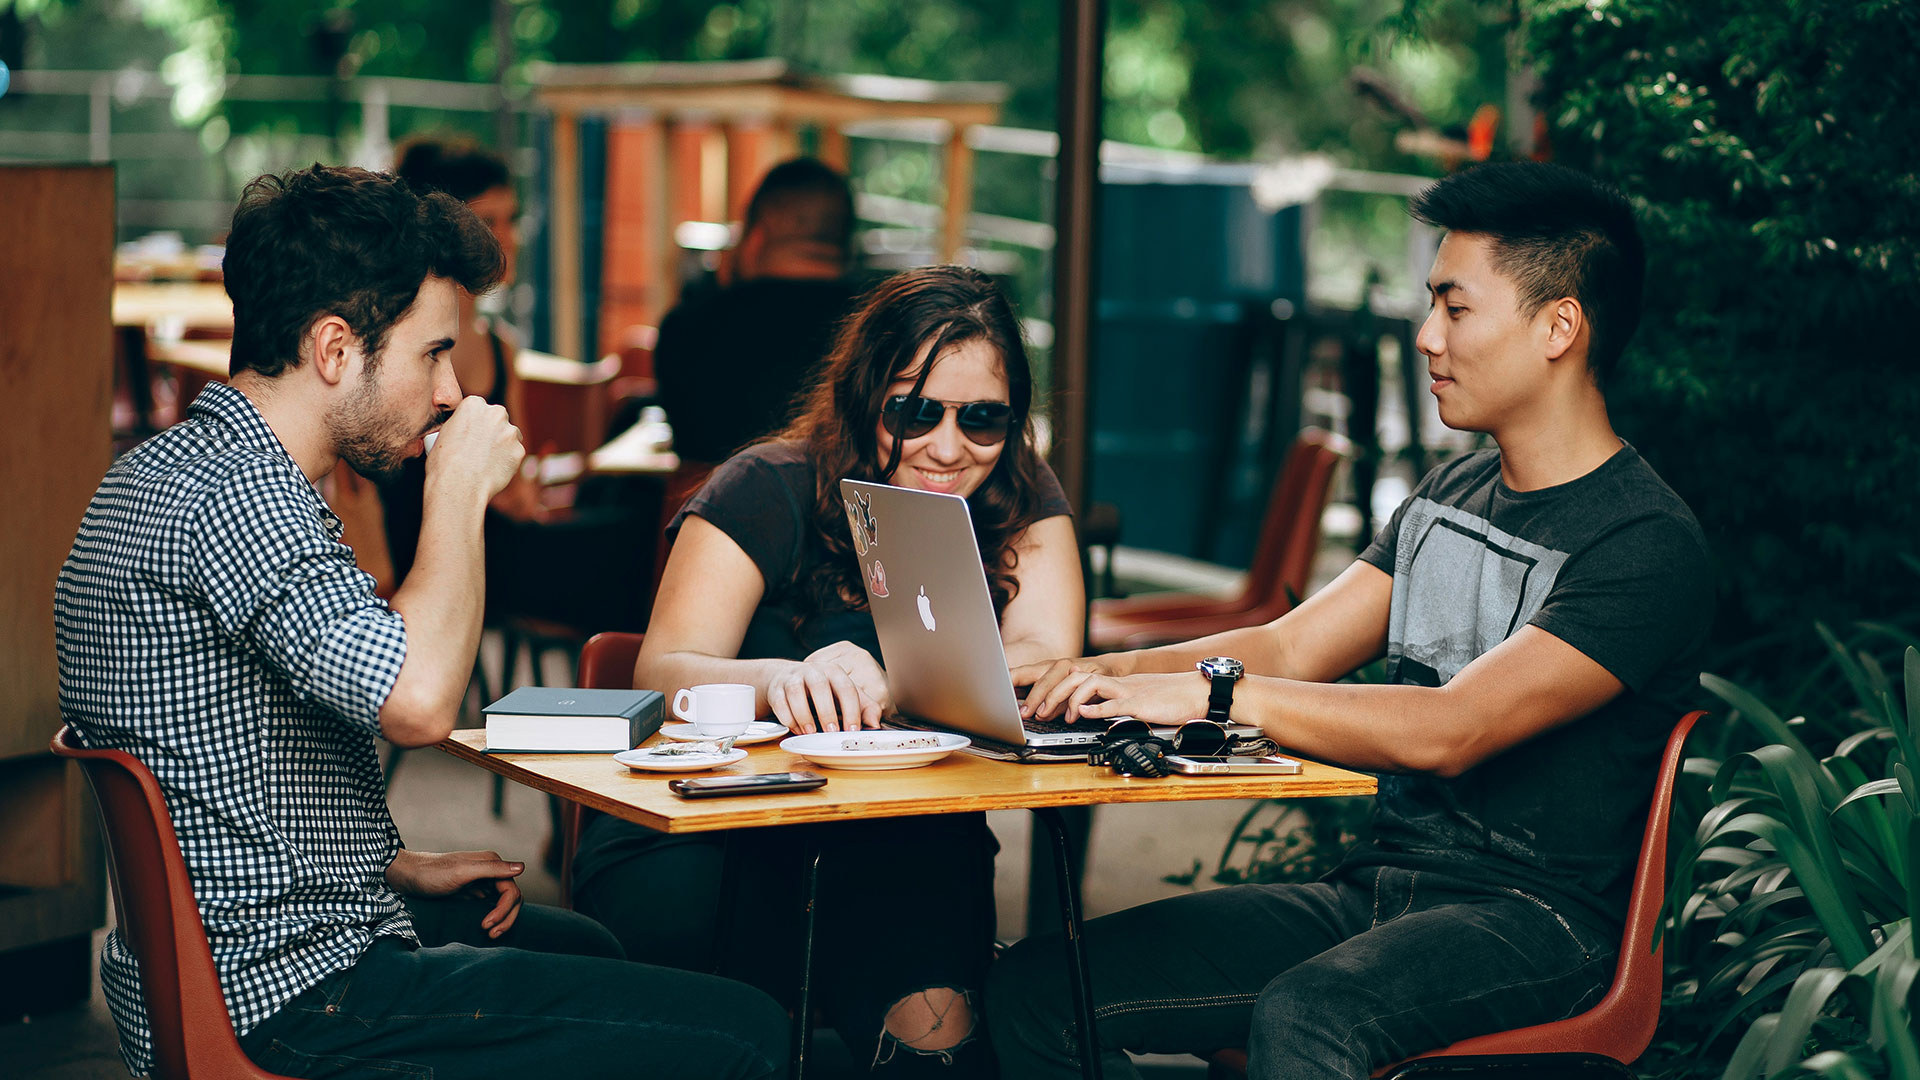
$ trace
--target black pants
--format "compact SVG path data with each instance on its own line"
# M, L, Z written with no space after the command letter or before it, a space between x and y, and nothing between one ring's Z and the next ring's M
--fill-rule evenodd
M357 963L312 986L240 1039L243 1050L262 1068L285 1076L399 1080L416 1077L509 1078L550 1075L773 1079L787 1076L789 1029L784 1011L767 996L735 981L627 962L610 934L581 915L533 905L524 907L514 927L498 941L488 941L478 925L491 900L408 900L422 946L391 937L378 938Z
M956 814L748 830L673 837L601 815L586 825L574 866L574 906L608 926L635 960L737 977L790 1001L799 978L806 840L815 839L822 847L813 985L817 1003L859 1061L872 1061L883 1075L992 1076L992 1053L979 1037L943 1054L923 1054L884 1033L885 1018L892 1005L920 990L948 987L968 995L978 1036L985 1036L981 995L996 933L991 877L997 845L982 814Z
M1565 1018L1595 1005L1611 981L1618 936L1565 918L1526 893L1479 886L1424 872L1369 867L1313 884L1238 886L1160 901L1090 921L1085 936L1103 1074L1113 1080L1138 1075L1122 1051L1203 1054L1235 1045L1248 1048L1250 1077L1262 1080L1364 1080L1374 1069L1467 1037ZM1079 1077L1071 995L1058 934L1021 941L994 969L990 1018L997 1049L1009 1077Z

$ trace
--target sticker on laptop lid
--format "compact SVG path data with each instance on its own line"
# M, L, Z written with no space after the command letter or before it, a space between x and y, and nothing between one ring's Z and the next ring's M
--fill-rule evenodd
M870 547L878 547L878 523L871 510L871 493L857 490L853 493L858 504L858 523L864 531L866 543Z
M849 522L852 539L858 556L864 557L868 553L868 548L860 518L860 514L853 501L849 499L843 499Z
M889 597L884 567L881 562L877 558L869 565L868 582L872 595L881 598Z

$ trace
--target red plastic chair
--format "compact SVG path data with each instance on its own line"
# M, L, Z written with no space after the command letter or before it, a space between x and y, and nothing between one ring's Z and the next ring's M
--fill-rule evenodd
M644 638L643 633L601 632L587 640L580 652L578 668L578 683L581 688L610 689L632 689L635 666ZM583 825L581 807L576 801L562 801L562 855L560 879L561 901L563 906L571 907L571 883L572 865Z
M118 933L138 962L155 1053L152 1076L164 1080L281 1080L246 1058L237 1041L183 858L157 780L140 761L124 751L80 749L65 726L50 741L53 754L78 761L94 793L104 825Z
M1240 593L1223 599L1179 595L1095 600L1091 607L1089 642L1093 652L1112 651L1187 640L1226 630L1269 622L1291 609L1294 599L1305 595L1321 535L1321 519L1328 502L1336 466L1351 453L1346 438L1314 427L1300 431L1270 494L1257 545L1255 559Z
M1470 1038L1377 1071L1374 1076L1402 1080L1423 1076L1514 1073L1522 1068L1548 1066L1554 1076L1602 1075L1631 1078L1634 1074L1625 1067L1647 1050L1657 1024L1663 985L1663 946L1655 944L1665 899L1666 848L1675 781L1681 766L1684 741L1704 712L1695 711L1681 718L1669 737L1653 792L1630 898L1614 981L1605 997L1590 1010L1563 1020ZM1210 1059L1212 1077L1245 1077L1245 1050L1222 1051Z

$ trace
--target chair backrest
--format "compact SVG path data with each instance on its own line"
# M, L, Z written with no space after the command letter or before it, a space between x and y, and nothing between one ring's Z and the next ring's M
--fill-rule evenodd
M1666 849L1675 784L1683 759L1684 742L1696 722L1706 713L1697 711L1682 717L1669 737L1654 788L1629 902L1614 980L1607 994L1592 1009L1566 1020L1472 1038L1420 1057L1577 1052L1601 1054L1627 1064L1637 1059L1649 1045L1657 1022L1663 983L1663 946L1655 945L1665 900Z
M627 327L618 335L616 351L620 358L620 377L654 379L654 351L659 333L656 326L641 324L635 324Z
M632 689L635 665L645 634L620 632L602 632L590 637L582 648L579 659L578 680L580 688L613 689Z
M591 451L604 441L609 401L608 386L620 373L620 359L611 355L592 365L523 349L516 354L515 367L519 380L519 411L513 418L530 453L540 455Z
M1350 452L1347 439L1334 433L1311 427L1299 431L1272 489L1259 533L1254 561L1249 569L1245 597L1264 608L1270 601L1284 604L1288 590L1295 597L1305 597L1321 533L1321 520L1326 508L1336 467Z
M92 789L103 821L119 934L138 962L153 1044L155 1077L273 1079L247 1059L238 1044L192 889L191 881L157 780L141 761L124 751L80 749L65 726L53 738L50 748L56 755L77 760Z

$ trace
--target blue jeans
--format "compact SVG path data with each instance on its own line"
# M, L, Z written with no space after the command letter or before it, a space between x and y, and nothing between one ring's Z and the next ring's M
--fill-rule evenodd
M582 915L529 905L503 940L486 944L478 924L490 901L410 901L422 947L391 937L378 938L354 966L334 973L298 996L241 1039L242 1048L262 1069L290 1076L392 1080L560 1075L773 1079L787 1075L789 1025L784 1011L767 996L737 982L627 962L611 935Z
M1567 919L1525 893L1480 887L1431 873L1373 867L1350 870L1314 884L1239 886L1165 900L1090 921L1085 936L1104 1075L1113 1079L1138 1076L1122 1051L1203 1054L1243 1045L1249 1052L1249 1076L1266 1080L1366 1078L1377 1068L1467 1037L1560 1019L1589 1008L1603 996L1612 978L1618 935ZM1021 941L996 965L990 980L986 1009L995 1046L1006 1077L1078 1077L1071 990L1058 934Z

